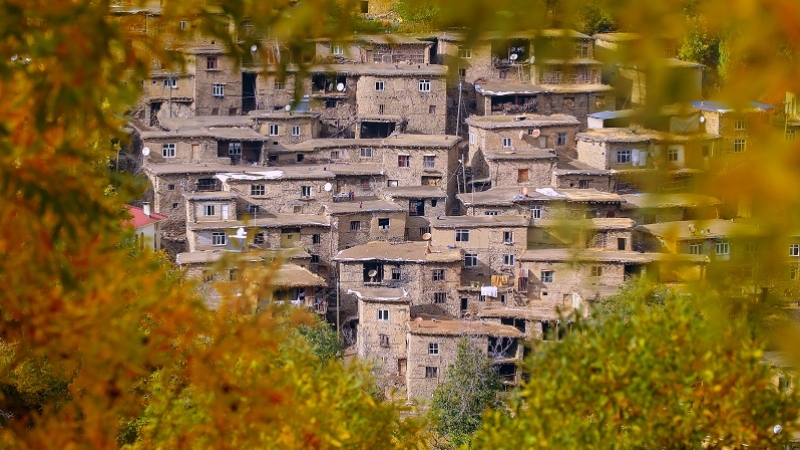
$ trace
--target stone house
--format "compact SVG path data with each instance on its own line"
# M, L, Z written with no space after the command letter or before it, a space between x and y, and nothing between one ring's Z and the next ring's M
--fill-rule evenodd
M633 236L634 220L626 218L595 218L579 220L557 220L539 219L531 221L535 225L528 229L527 242L527 249L541 248L568 247L575 249L581 249L585 248L601 250L630 251L635 250Z
M560 114L546 116L534 114L517 115L471 116L465 121L469 128L470 161L476 151L482 149L552 149L560 154L565 153L574 148L579 121L572 116Z
M253 119L255 130L267 138L265 151L272 157L271 149L276 148L281 149L283 144L295 144L319 137L320 133L319 113L291 111L275 111L256 110L250 111L249 116ZM276 163L279 161L268 158L269 162ZM299 161L287 161L287 163L294 163Z
M432 244L462 249L464 253L461 298L467 298L467 306L475 301L512 301L516 274L517 260L527 247L527 233L529 222L528 217L517 215L485 215L481 216L443 216L431 220ZM482 287L496 287L490 293Z
M524 334L512 326L480 321L469 321L438 317L418 317L412 321L407 322L405 385L409 401L430 399L436 387L446 380L447 368L455 362L458 344L461 339L466 339L468 343L492 360L497 371L506 384L516 384L519 380L517 364L522 359L523 347L520 342Z
M380 372L379 378L385 381L394 379L401 386L405 384L405 374L407 362L406 347L406 324L410 319L410 306L411 300L407 291L402 288L372 287L365 286L360 288L348 291L348 295L354 295L358 303L358 313L359 323L357 328L356 349L358 358L364 360L374 360L378 365Z
M548 187L523 186L519 188L515 187L497 187L481 192L475 192L457 195L457 199L461 202L462 209L468 215L472 216L489 215L525 215L533 220L542 219L577 219L601 217L615 217L622 201L621 197L617 194L599 191L595 189L555 189Z
M431 220L436 217L447 215L446 204L447 195L441 187L435 186L405 186L401 187L382 187L379 194L387 200L398 204L402 206L407 205L406 230L405 236L407 240L418 241L423 240L423 235L431 232Z
M355 314L358 301L353 291L361 292L364 288L385 288L404 289L408 294L411 315L416 315L423 312L456 316L459 312L457 289L461 281L461 268L464 262L461 249L450 249L442 247L434 247L425 242L390 243L385 241L373 241L368 243L340 251L334 258L338 265L340 295L342 308L346 311Z
M382 187L386 185L383 166L379 164L367 163L347 163L345 164L330 164L326 168L333 173L335 177L333 190L334 194L334 202L337 198L340 200L348 200L352 191L354 200L360 200L371 199L378 196Z
M536 308L529 306L504 306L502 307L487 307L480 310L476 315L479 320L491 323L512 326L518 329L525 336L525 340L529 342L536 341L547 340L553 337L548 335L548 331L554 331L559 321L559 315L553 308Z
M654 223L638 226L637 230L641 232L641 245L644 250L651 250L664 251L675 254L706 255L714 262L723 261L737 261L743 264L751 260L757 249L758 242L765 237L765 232L752 222L717 219Z
M242 114L243 102L243 74L238 70L234 70L234 59L226 55L226 50L218 46L208 47L195 47L189 50L190 58L188 64L189 72L194 74L195 86L195 100L194 109L195 115L227 115L234 116Z
M688 194L677 193L673 194L628 194L622 195L623 201L620 210L620 217L629 217L635 220L637 224L642 225L665 222L671 222L689 220L718 219L719 215L717 207L721 202L713 197L697 194Z
M320 63L343 62L374 64L382 63L387 64L393 63L402 64L429 64L431 43L419 40L413 37L400 34L381 34L377 35L360 35L334 41L327 39L319 39L314 41L315 49L315 60Z
M159 164L205 163L231 165L263 165L263 148L266 138L248 127L205 127L191 125L167 131L144 131L140 133L144 148L149 148L149 154L144 159L146 165Z
M145 246L157 251L161 249L161 230L160 223L168 217L154 212L153 213L150 202L144 202L141 208L130 205L126 205L126 211L132 217L123 222L123 227L127 227L133 229L135 242L140 248L145 248Z
M593 189L604 192L616 192L616 175L613 171L602 169L598 169L580 161L569 158L560 157L553 172L551 184L555 189Z
M720 139L713 148L710 156L717 161L721 168L729 167L737 161L741 161L750 151L759 151L762 144L758 137L765 135L765 131L772 126L772 121L775 110L773 106L767 104L752 102L745 108L736 109L722 103L710 101L695 101L691 105L700 110L704 129L708 133L719 135Z
M330 218L334 249L341 250L375 241L400 242L405 241L406 223L405 208L393 203L373 198L364 198L357 200L346 200L324 203L325 213Z

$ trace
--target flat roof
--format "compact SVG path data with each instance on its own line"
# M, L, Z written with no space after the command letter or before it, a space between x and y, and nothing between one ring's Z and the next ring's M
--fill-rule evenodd
M532 224L536 227L545 228L572 227L582 229L605 230L623 230L632 229L635 224L634 220L629 218L593 218L589 219L574 220L570 219L561 220L555 219L534 219Z
M610 176L616 172L608 170L595 168L581 161L559 157L554 173L557 175L565 174L593 175Z
M348 289L347 293L355 295L360 300L372 302L389 302L408 303L410 300L408 292L403 288L371 287L361 287L357 289Z
M384 175L383 164L353 163L335 163L333 164L327 165L327 170L333 173L337 176L375 175Z
M394 203L383 200L375 199L359 200L336 202L326 202L323 204L328 214L332 215L349 214L363 212L400 212L407 211L407 208L402 207Z
M526 160L549 159L556 159L558 158L554 150L544 149L529 148L511 151L497 150L485 150L484 153L485 158L490 161L497 160Z
M463 261L462 249L451 249L429 246L427 242L416 242L392 243L385 241L373 241L368 243L352 247L341 251L333 259L337 261L371 261L375 260L404 262L419 262L423 263L434 262L450 262Z
M665 134L652 130L637 128L611 127L613 128L605 128L591 129L577 134L576 138L580 140L586 140L596 142L615 142L634 143L647 142L662 139Z
M326 165L292 165L288 166L248 168L248 166L230 166L233 167L244 167L247 168L240 171L230 171L226 173L218 173L214 177L225 183L236 182L242 181L245 182L260 181L298 179L302 180L309 179L318 179L322 180L335 178L335 174L327 169Z
M528 83L507 82L495 81L482 81L475 83L475 91L481 94L492 96L498 96L517 95L521 94L526 95L532 95L547 91L547 89L541 86Z
M461 141L461 137L446 135L394 134L386 138L370 139L335 139L329 138L308 140L297 144L287 144L283 146L294 151L313 151L321 149L332 148L368 147L379 148L395 147L400 148L439 148L448 149L453 147Z
M262 142L270 139L252 129L244 127L192 127L166 131L144 131L139 134L143 140L151 140L156 139L160 140L169 139L192 138L203 138L227 140L240 141L251 141Z
M495 227L527 227L529 224L529 219L521 215L466 215L464 216L441 216L430 220L431 227L436 228L462 228Z
M621 196L625 202L621 205L621 209L655 208L693 207L718 205L723 202L713 197L704 195L687 193L662 194L646 193L638 193L636 194L626 194Z
M308 286L319 287L327 287L327 282L320 276L310 271L304 267L293 264L283 264L273 273L270 279L270 283L275 286L282 287L304 287Z
M710 111L722 113L741 112L752 112L765 111L774 109L774 106L765 103L755 102L748 102L743 109L738 110L733 108L731 105L723 102L715 101L696 101L691 103L692 106L703 111Z
M750 237L763 236L765 232L756 225L752 223L747 223L737 222L733 220L713 219L707 220L700 220L665 222L638 226L637 228L652 235L667 239L686 240L709 239L715 239L733 237Z
M637 33L625 32L613 32L609 33L600 33L594 34L594 38L599 40L603 40L611 42L619 42L632 41L637 40L641 38L641 34Z
M543 248L541 249L529 249L520 257L520 261L526 261L537 262L541 261L564 262L578 261L583 262L599 262L633 264L640 264L658 261L669 261L693 263L708 263L708 256L700 255L657 253L644 253L628 251L621 251L586 249L581 250L566 248Z
M259 212L246 220L197 222L187 222L187 228L195 230L210 229L233 229L241 227L263 227L267 228L288 227L314 226L323 227L330 227L329 219L326 215L305 214L263 213Z
M301 248L288 248L284 249L257 250L242 252L219 250L215 250L188 252L179 253L175 256L177 265L196 264L212 264L219 261L225 257L242 261L262 261L268 259L279 258L289 260L296 258L304 259L309 255Z
M209 200L232 199L239 197L235 192L229 191L205 191L201 192L186 193L182 195L189 200Z
M545 187L525 186L521 187L495 187L485 191L478 192L457 194L457 198L467 206L480 205L511 206L517 203L535 201L557 201L580 202L622 202L622 198L617 194L600 191L596 189L568 189ZM527 196L521 193L527 188Z
M559 315L555 308L512 307L489 307L479 311L477 315L480 318L515 318L529 320L545 320L558 319Z
M516 128L525 128L550 126L579 125L581 124L574 116L563 114L546 115L532 114L517 114L515 115L499 115L483 116L471 115L466 121L467 124L478 128L489 129Z
M401 34L389 33L384 34L364 35L356 35L352 37L353 40L373 44L385 44L408 45L430 45L430 42L422 41L413 36Z
M172 131L184 129L202 128L209 127L253 127L253 121L251 117L245 116L218 116L198 116L186 118L178 118L176 117L159 119L159 124L168 130Z
M237 166L209 163L181 163L177 164L171 163L164 163L158 164L148 163L142 169L155 175L193 173L205 173L214 174L224 172L228 172L237 167L243 167L241 166Z
M288 111L282 110L278 111L266 110L252 110L247 113L253 120L266 119L278 120L301 119L312 119L320 117L320 113L316 112L302 111Z
M435 64L381 63L331 63L329 64L320 64L312 65L306 68L307 74L338 74L348 76L358 76L365 75L395 77L414 77L418 76L445 77L448 73L448 66ZM274 72L278 70L277 66L267 65L269 66L255 67L253 69L266 72ZM287 72L291 73L298 72L300 68L295 65L291 65L286 68ZM427 45L426 43L420 42L421 45Z
M601 84L562 84L558 85L540 85L546 90L553 93L573 93L596 92L605 92L614 90L613 86Z
M445 198L448 196L440 186L402 186L400 187L384 187L379 190L388 197L397 198Z
M491 336L514 338L521 338L525 335L513 326L486 322L478 320L459 320L445 317L425 315L421 315L415 319L406 323L406 327L408 332L413 335L434 336L461 336L468 335Z
M583 39L594 39L590 36L570 29L544 29L540 30L510 31L489 31L477 36L476 41L486 40L523 39L532 39L538 36L549 38L554 38L565 37ZM466 40L466 33L460 32L443 32L437 35L440 40L449 41L462 41Z

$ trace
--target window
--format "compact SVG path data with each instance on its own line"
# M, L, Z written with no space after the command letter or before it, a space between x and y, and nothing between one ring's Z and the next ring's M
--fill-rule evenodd
M791 244L789 247L789 256L800 256L800 244Z
M746 129L746 121L743 119L736 119L734 123L734 129L737 131L742 131Z
M361 222L359 221L351 221L350 224L350 231L359 231L361 228Z
M503 234L503 243L508 244L512 244L513 242L513 232L511 231L504 231Z
M474 131L470 131L469 136L469 144L473 144L472 145L476 144L476 134Z
M458 70L458 74L459 78L466 78L466 70L468 69L461 67L459 67Z
M435 156L424 156L423 159L423 167L426 168L434 168L435 166Z
M532 205L531 208L531 218L534 219L541 219L542 215L542 205Z
M500 215L500 212L498 211L485 211L485 215L490 216L496 216Z
M301 135L301 127L297 125L294 126L292 126L291 133L291 135L296 137Z
M224 232L213 232L212 235L212 245L219 246L227 245L226 244L226 236Z
M439 344L437 343L429 343L428 354L431 355L438 355L439 353Z
M265 185L251 185L250 188L250 192L251 196L261 196L265 195Z
M436 105L429 105L429 114L436 114Z
M460 46L458 48L458 54L460 58L468 58L466 59L472 58L472 50L470 47Z
M387 230L389 229L390 219L388 218L379 218L378 221L378 225L379 229L383 230Z
M469 235L470 233L468 229L456 229L455 232L455 241L458 242L469 242Z
M254 238L254 244L258 245L262 245L266 242L264 233L257 233Z
M272 136L278 136L279 134L279 125L277 124L270 124L269 127L269 135Z
M424 80L419 80L419 91L422 92L430 92L431 90L431 85L430 80L426 79L422 79Z
M398 180L387 180L387 186L390 187L398 187L399 183L398 184Z
M381 115L385 114L385 105L383 104L379 104L378 107L378 114Z
M215 205L204 205L203 208L203 215L206 216L214 216L215 214Z
M383 81L376 81L375 84L375 90L378 91L384 91L385 89L385 82Z
M330 160L334 161L340 159L340 151L338 150L333 150L331 151L330 152Z
M319 234L313 234L312 237L312 244L320 244L321 242L321 235Z
M395 267L391 268L391 280L393 280L397 281L401 279L401 269L398 267Z
M798 267L791 267L790 270L789 279L792 280L797 280L798 278Z
M361 148L360 151L360 157L363 158L373 158L373 149L371 148Z
M514 255L512 254L503 254L503 265L505 265L509 266L514 265Z
M553 282L554 272L552 271L541 271L541 281L544 283L551 283Z
M625 238L617 238L617 249L620 251L625 251L627 247L627 239Z
M165 144L162 144L162 157L167 158L175 158L176 156L176 144L174 143L169 143Z
M185 30L187 27L187 21L182 21L184 20L180 21L179 22L179 27L181 30Z
M238 279L238 274L236 270L237 269L230 269L229 272L229 281L237 281Z
M419 228L420 236L424 235L424 234L432 232L431 231L431 229L428 225L427 227L421 227Z
M478 264L477 256L478 255L469 253L464 255L464 267L468 268L477 266Z
M206 69L209 70L217 70L218 68L218 58L215 56L208 56L206 59Z
M304 198L310 198L312 194L312 190L311 186L301 186L301 197Z
M177 79L175 78L171 78L171 77L164 80L164 85L165 87L169 87L174 89L177 88Z
M361 177L359 180L359 187L363 190L369 190L371 189L371 185L370 178L366 177Z
M591 269L591 276L594 277L598 277L602 276L602 266L592 266Z
M673 162L678 162L680 159L679 155L680 157L679 149L674 148L670 148L669 150L668 148L668 161Z
M446 303L447 299L447 296L445 292L435 292L434 295L434 303L437 304L442 304Z
M398 155L398 167L406 167L406 168L410 166L410 156L406 155Z
M332 44L332 54L335 55L343 55L344 53L343 44Z
M588 189L589 187L589 180L579 180L579 189Z
M528 182L529 180L529 170L527 169L518 169L518 173L517 182L519 183Z
M214 280L214 273L211 271L206 270L204 271L203 272L203 281L206 282L210 282Z
M727 241L720 241L716 242L716 254L719 255L729 255L730 251L730 243Z
M167 188L171 191L175 190L175 184L168 184Z
M438 367L426 366L425 369L425 378L438 378Z
M558 145L562 146L567 144L567 133L565 132L558 132L556 137L557 145Z
M172 205L172 209L174 210L178 208L179 204L177 203L173 203Z
M258 205L248 204L247 207L247 212L250 213L258 213L260 209Z
M242 147L241 142L230 142L228 146L229 146L229 155L236 156L241 155L242 153Z
M797 130L791 129L792 130L787 130L785 137L785 140L788 141L794 141L796 138L797 134Z
M225 96L224 91L225 85L220 83L216 83L212 84L212 90L213 96L217 98L221 98Z
M627 164L631 163L631 150L618 150L617 153L617 163L620 164Z
M746 140L744 139L737 139L735 140L734 141L734 152L736 153L740 153L745 151L746 145Z
M379 334L380 346L380 347L387 348L390 346L389 341L389 336L385 334Z
M274 90L283 90L286 88L285 83L286 82L283 82L276 80L273 85Z
M504 148L508 148L512 147L512 139L510 138L502 138L502 147Z
M388 321L389 319L389 310L385 309L381 309L377 310L377 320L380 321Z
M434 269L432 272L432 280L435 281L444 281L444 269Z

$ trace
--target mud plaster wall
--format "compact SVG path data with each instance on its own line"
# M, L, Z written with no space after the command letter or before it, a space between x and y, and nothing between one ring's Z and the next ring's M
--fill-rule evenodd
M406 324L410 319L410 305L406 302L378 302L364 299L358 301L358 312L359 322L357 332L357 354L360 359L374 359L379 365L380 375L385 376L397 375L399 367L398 360L406 357ZM378 310L388 311L388 320L378 320ZM389 343L381 346L381 335L385 336Z

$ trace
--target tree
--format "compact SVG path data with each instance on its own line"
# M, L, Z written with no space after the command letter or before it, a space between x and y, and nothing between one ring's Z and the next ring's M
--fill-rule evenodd
M781 392L772 383L772 369L762 362L763 352L758 344L750 339L743 322L732 318L721 330L708 324L708 315L691 302L671 294L664 301L648 306L643 303L605 315L601 323L576 317L572 332L556 345L542 347L524 362L524 368L531 377L508 404L511 414L499 409L486 414L484 427L476 434L473 444L478 448L593 448L616 449L645 448L698 448L708 436L711 445L739 448L744 444L759 448L774 447L784 436L775 436L772 429L775 424L791 424L798 416L798 393Z
M454 447L460 447L469 441L470 437L482 424L481 416L487 408L496 408L502 403L498 395L502 388L501 380L493 368L491 360L464 337L458 342L456 359L448 368L445 375L446 381L438 386L434 391L431 403L431 415L436 424L438 432Z

